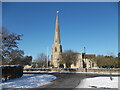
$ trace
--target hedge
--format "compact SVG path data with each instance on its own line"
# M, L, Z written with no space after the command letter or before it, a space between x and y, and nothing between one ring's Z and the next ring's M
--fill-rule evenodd
M0 68L2 68L2 81L4 81L16 78L22 77L23 73L23 67L18 65L1 65Z

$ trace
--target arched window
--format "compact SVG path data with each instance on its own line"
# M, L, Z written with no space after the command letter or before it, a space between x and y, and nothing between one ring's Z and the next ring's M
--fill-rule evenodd
M62 52L62 46L60 44L60 52Z
M57 48L55 46L55 52L57 52Z
M89 68L91 68L91 62L89 60Z
M92 63L92 67L94 67L94 63Z

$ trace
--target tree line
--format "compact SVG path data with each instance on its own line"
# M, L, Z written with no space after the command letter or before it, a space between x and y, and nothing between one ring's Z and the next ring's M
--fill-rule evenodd
M118 53L118 57L111 56L107 56L101 55L96 56L96 59L95 59L99 68L120 68L120 53Z

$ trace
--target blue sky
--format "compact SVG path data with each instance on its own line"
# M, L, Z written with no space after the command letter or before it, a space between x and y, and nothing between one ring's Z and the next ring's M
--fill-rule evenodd
M97 54L109 55L112 53L117 56L118 48L118 7L116 2L90 2L64 3L66 2L56 3L51 2L47 3L39 2L32 3L34 2L20 2L15 3L13 2L9 3L5 2L1 5L3 5L3 26L9 30L11 32L13 32L19 34L25 34L22 38L23 40L19 42L19 49L25 50L24 51L26 56L27 55L31 55L35 58L39 53L44 52L42 53L47 53L47 46L48 48L48 54L51 55L52 43L53 45L54 38L55 20L56 14L56 10L59 10L59 21L60 29L61 43L63 48L63 52L65 50L71 49L78 52L84 52L83 48L86 47L86 53L91 54Z

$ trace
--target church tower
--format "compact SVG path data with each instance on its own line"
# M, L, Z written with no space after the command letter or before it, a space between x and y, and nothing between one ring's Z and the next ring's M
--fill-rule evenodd
M60 43L60 30L59 26L58 15L59 11L57 11L56 20L55 27L54 40L54 44L52 46L52 50L51 63L53 66L54 67L59 67L59 64L60 56L62 52L62 47Z

